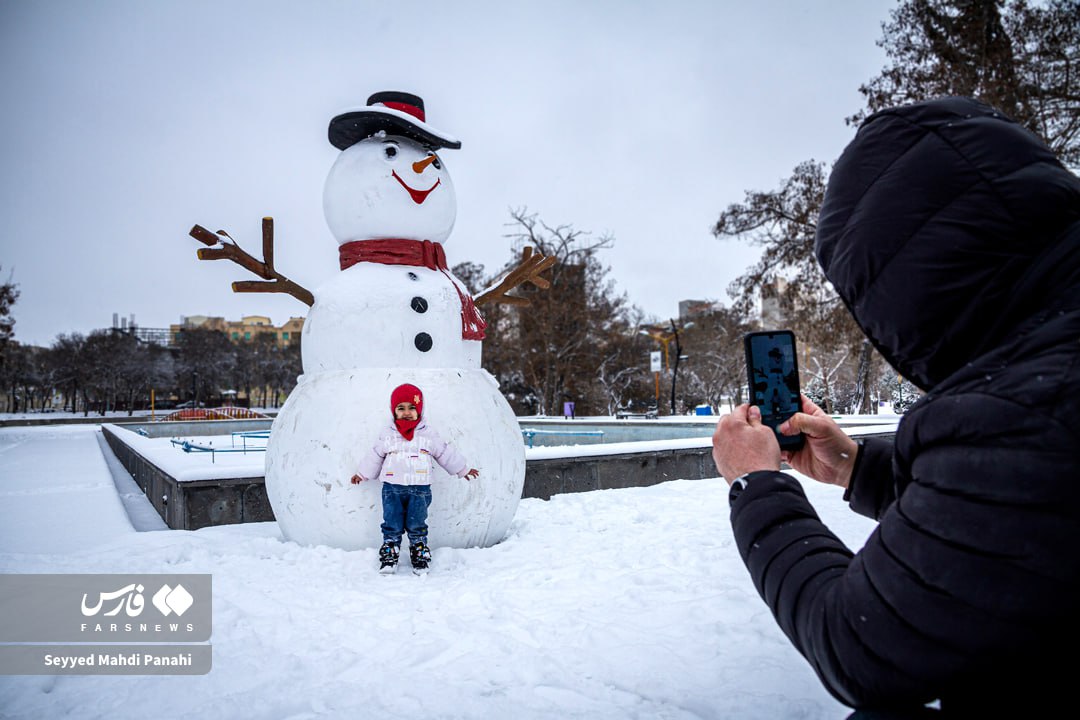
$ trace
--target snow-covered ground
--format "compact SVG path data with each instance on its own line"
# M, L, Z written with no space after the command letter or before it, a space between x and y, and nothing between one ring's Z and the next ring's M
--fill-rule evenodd
M111 455L96 425L0 428L0 573L209 573L213 574L213 669L204 676L0 676L0 717L9 718L560 718L790 718L839 720L850 712L822 689L809 667L783 636L749 581L731 536L725 483L720 479L670 482L651 487L554 496L550 501L523 499L505 541L489 549L435 549L433 569L428 576L378 576L376 552L301 546L283 539L275 523L220 526L191 532L167 530ZM830 527L854 548L862 546L874 523L847 510L839 489L804 480L807 492Z

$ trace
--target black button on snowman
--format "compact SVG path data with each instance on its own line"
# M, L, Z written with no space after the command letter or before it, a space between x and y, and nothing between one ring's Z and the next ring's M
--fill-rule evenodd
M479 479L469 482L447 475L436 465L429 518L431 546L461 547L490 546L504 538L521 496L525 471L524 446L517 421L493 377L479 366L485 324L473 298L448 268L442 245L456 222L454 186L438 150L460 148L460 142L428 125L421 98L397 91L372 94L365 107L341 113L330 121L329 140L341 153L330 170L324 188L324 215L338 244L342 271L316 290L302 333L303 374L273 423L266 454L266 490L284 537L305 544L352 549L380 546L381 488L377 482L350 484L360 458L390 420L390 390L403 383L416 384L425 394L425 418L480 471ZM271 282L234 283L235 290L289 292L311 304L311 295L276 271L272 262L272 225L269 244L264 220L264 264L228 243L199 253L200 259L230 258ZM497 295L525 281L547 287L539 274L554 261L526 252L523 262L494 290ZM208 246L221 241L197 225L191 234Z

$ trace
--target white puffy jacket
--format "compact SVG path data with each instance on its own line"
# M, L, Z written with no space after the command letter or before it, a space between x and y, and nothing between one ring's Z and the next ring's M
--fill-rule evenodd
M464 478L469 468L466 460L454 446L444 440L422 420L414 431L412 440L406 440L393 425L384 430L374 445L365 455L361 461L358 474L365 479L372 479L377 475L382 482L400 485L430 485L432 481L433 459L449 474Z

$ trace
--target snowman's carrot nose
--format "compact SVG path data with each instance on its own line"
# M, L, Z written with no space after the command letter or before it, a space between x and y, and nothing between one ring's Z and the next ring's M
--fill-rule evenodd
M433 154L420 161L413 163L412 168L418 174L422 173L427 166L434 162L438 158Z

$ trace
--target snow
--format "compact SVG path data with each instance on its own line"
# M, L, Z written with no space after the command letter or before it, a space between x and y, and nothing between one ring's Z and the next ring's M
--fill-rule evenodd
M181 718L431 717L436 718L767 718L840 719L850 712L830 697L778 628L753 588L733 542L728 516L727 485L720 479L680 480L649 487L559 495L548 501L522 499L504 541L490 548L436 548L430 575L378 576L376 551L306 547L284 539L275 522L222 526L193 531L138 531L124 511L122 469L119 486L103 456L96 425L0 429L0 571L8 573L212 573L214 590L213 669L205 676L0 676L0 716L16 718ZM826 523L853 548L861 546L875 524L847 510L840 489L800 478Z
M250 450L246 452L231 452L243 448L243 442L228 435L196 436L179 436L171 438L154 438L144 437L122 426L109 424L108 428L139 454L179 482L189 482L213 479L229 479L265 477L265 451L254 449L256 444L265 447L265 441L248 441ZM185 452L181 446L174 444L173 440L203 447L212 447L230 452Z
M112 476L96 439L96 426L60 426L38 429L0 429L0 498L0 546L5 552L53 554L95 545L103 535L127 535L135 532L117 492Z

